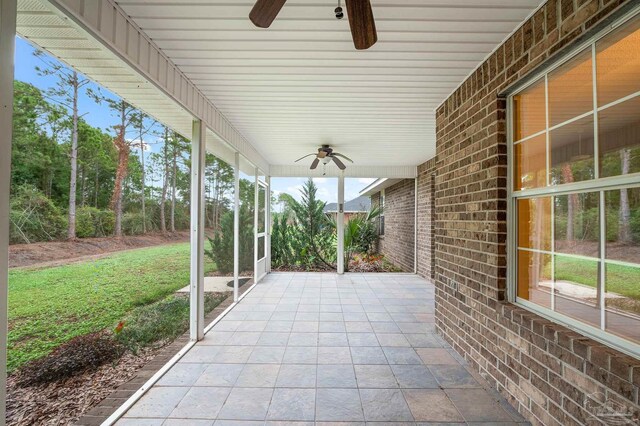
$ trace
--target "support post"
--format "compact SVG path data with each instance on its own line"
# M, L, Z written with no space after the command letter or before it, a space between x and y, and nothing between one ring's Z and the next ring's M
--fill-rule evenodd
M266 272L269 273L271 272L271 206L271 176L266 176L267 189L266 200L266 221L265 228L266 234L265 238L266 262Z
M205 188L204 184L206 140L206 125L200 120L194 120L192 130L191 153L191 194L190 207L191 251L190 256L191 260L190 273L190 337L192 341L201 340L204 336L204 232Z
M239 238L240 216L240 205L239 196L240 188L239 181L240 155L237 151L235 154L234 169L234 248L233 252L234 260L234 302L239 301L239 255L240 243Z
M344 274L345 270L344 243L344 172L341 172L338 178L338 207L336 225L337 223L337 274Z
M13 103L14 58L17 4L16 0L0 0L0 425L4 426L6 419L6 392L7 358L8 310L8 256L9 234L9 195L10 191Z
M415 178L414 195L414 274L417 274L418 266L418 178Z
M253 228L254 246L254 282L257 283L259 278L258 261L258 224L259 210L258 206L259 200L259 169L256 167L254 171L254 224Z

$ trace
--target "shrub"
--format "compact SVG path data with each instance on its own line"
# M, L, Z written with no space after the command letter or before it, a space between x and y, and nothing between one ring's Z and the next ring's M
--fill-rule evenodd
M59 239L64 237L67 226L67 221L57 206L39 190L32 186L24 185L16 188L10 200L10 243L28 243L40 241L49 241Z
M211 248L205 252L213 261L217 267L218 271L224 274L232 272L234 265L234 255L233 251L234 247L234 234L233 230L234 216L234 211L229 211L224 214L221 219L220 230L213 238L207 237ZM253 216L250 210L243 205L240 209L240 242L239 265L240 271L247 271L253 269L253 246L254 242L253 229Z
M112 235L114 231L115 219L115 214L109 210L102 210L92 207L82 207L77 210L76 217L76 234L78 238L99 237L103 237Z
M124 213L122 221L122 229L124 234L129 235L140 235L144 233L143 220L142 214L138 212L133 213ZM146 231L149 232L157 229L153 220L152 215L147 214L145 219L146 221Z
M87 371L94 370L103 365L119 358L123 353L123 348L111 336L104 333L94 333L77 337L60 346L50 354L43 358L31 362L21 369L18 379L19 385L24 386L46 384L73 376Z
M189 326L189 300L187 296L174 295L155 303L141 307L118 326L121 331L117 332L116 337L117 341L125 347L134 352L144 347L155 346L162 346L187 331ZM212 311L221 301L225 297L218 294L205 293L205 313Z

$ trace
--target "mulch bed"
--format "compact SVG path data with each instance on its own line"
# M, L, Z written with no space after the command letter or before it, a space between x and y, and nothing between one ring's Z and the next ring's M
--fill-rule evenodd
M40 386L21 387L17 384L21 378L17 375L13 375L8 378L7 389L7 426L46 425L99 425L121 405L156 372L178 352L190 340L188 331L172 342L165 342L166 346L142 350L135 354L128 352L115 362L67 379ZM234 302L231 294L205 316L205 324L210 323ZM240 290L241 294L248 290L249 286L243 286Z
M134 377L137 371L154 358L158 350L146 350L137 354L127 353L115 363L104 365L95 370L60 381L40 386L18 387L16 382L19 378L15 375L8 377L7 416L7 425L14 425L18 426L39 424L54 425L64 425L73 424L83 413L103 400L116 388Z

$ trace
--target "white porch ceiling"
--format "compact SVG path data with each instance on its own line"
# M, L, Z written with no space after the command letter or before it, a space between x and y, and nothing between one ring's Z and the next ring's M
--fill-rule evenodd
M541 4L542 0L372 0L379 36L379 42L367 51L356 51L352 43L347 19L338 22L332 15L337 0L289 0L270 29L256 29L248 19L253 0L191 0L187 2L163 0L116 0L119 6L214 104L271 165L291 166L294 160L317 149L321 143L330 143L336 150L353 158L358 166L415 166L435 155L435 109L498 44Z

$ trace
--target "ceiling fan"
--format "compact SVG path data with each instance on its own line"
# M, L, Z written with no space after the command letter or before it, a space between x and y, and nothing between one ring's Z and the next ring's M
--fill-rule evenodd
M310 156L316 156L311 165L310 169L312 170L316 169L321 160L324 166L332 161L337 165L339 169L343 170L347 169L345 165L338 157L344 158L350 162L353 163L351 159L344 155L339 153L334 152L332 148L328 145L322 145L322 147L318 149L317 153L313 153L306 155L295 161L298 162Z
M360 50L367 49L372 46L377 42L377 35L375 23L370 0L346 0L346 7L353 40L356 49ZM287 0L257 0L249 16L251 20L257 27L264 28L268 28L272 23ZM335 15L338 20L344 16L339 2L338 6L335 10Z

